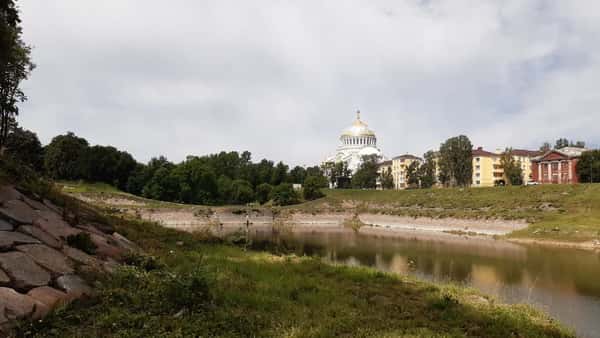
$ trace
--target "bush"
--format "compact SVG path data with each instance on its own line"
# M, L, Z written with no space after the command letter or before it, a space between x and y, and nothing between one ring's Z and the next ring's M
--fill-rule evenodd
M324 195L321 190L322 180L318 179L320 177L310 176L305 179L303 190L303 196L305 200L314 200L323 197Z
M88 254L92 255L96 253L97 246L91 239L90 234L82 232L75 235L71 235L67 237L67 244L72 247L80 250Z
M263 204L267 202L271 199L271 195L274 187L267 183L264 183L259 185L256 188L256 197L257 201L261 204Z
M292 185L287 183L283 183L276 186L273 190L272 197L274 205L282 206L295 204L299 203L299 198L298 193L294 190Z
M129 253L124 259L124 263L128 265L134 266L142 269L146 271L150 271L157 270L164 268L166 266L159 259L153 256L138 254L140 253Z
M171 305L171 308L175 310L185 309L192 312L205 309L212 299L206 274L201 268L197 268L189 273L178 274L168 274L163 283L163 290L165 297Z

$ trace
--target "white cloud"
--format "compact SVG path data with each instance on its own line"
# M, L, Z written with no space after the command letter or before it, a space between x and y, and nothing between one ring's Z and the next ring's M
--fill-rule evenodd
M365 1L190 1L108 0L97 2L69 0L21 0L25 39L35 47L33 56L38 66L25 88L31 100L22 107L21 123L37 132L45 142L58 133L72 130L94 143L111 144L127 150L143 161L161 153L176 161L188 154L202 154L225 150L250 150L256 156L298 164L315 164L335 149L339 132L351 122L358 107L367 123L378 133L380 147L389 156L407 152L421 153L437 146L447 137L462 133L469 135L475 144L490 147L536 147L543 141L562 136L600 143L593 126L600 125L600 98L595 92L600 71L599 46L594 42L600 31L599 6L587 1L550 2L546 1L445 0Z

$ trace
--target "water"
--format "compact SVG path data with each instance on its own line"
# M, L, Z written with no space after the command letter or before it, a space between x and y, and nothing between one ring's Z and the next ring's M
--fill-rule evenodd
M600 337L600 253L577 250L515 244L481 237L471 238L446 234L398 233L392 238L381 235L385 232L357 233L350 229L339 228L324 230L296 228L290 232L274 233L269 229L251 229L254 248L270 250L285 248L299 255L318 256L331 263L355 266L369 266L384 271L411 275L434 282L452 282L474 287L507 303L529 303L545 311L563 323L574 328L580 337Z

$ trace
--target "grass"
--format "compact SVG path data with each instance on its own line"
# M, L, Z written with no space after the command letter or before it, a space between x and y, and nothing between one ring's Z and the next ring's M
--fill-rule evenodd
M316 213L349 211L356 212L367 212L416 217L482 219L524 220L531 224L527 229L512 233L508 237L527 238L579 242L600 239L600 184L579 184L577 185L549 185L459 189L458 188L396 191L354 190L325 190L325 197L311 202L280 208L285 212L301 212ZM75 192L93 197L100 201L106 197L115 196L143 203L141 207L160 208L185 208L190 206L149 200L121 192L101 184L90 184L79 182L67 182L65 186L64 192Z
M42 321L22 323L12 335L22 337L179 337L202 336L244 337L574 337L571 332L530 307L501 305L482 297L475 291L449 285L439 286L400 276L383 273L371 269L328 265L315 258L247 251L242 248L223 244L201 234L189 234L138 221L120 219L114 225L116 229L140 245L146 252L147 256L128 258L129 265L108 276L88 276L99 292L96 297L57 311Z

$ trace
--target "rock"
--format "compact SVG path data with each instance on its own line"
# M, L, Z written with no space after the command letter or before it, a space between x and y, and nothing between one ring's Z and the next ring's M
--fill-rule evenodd
M17 200L21 199L22 196L23 195L11 186L5 185L1 187L0 188L0 203L3 203L12 200Z
M9 283L10 282L10 278L4 271L0 269L0 285L5 285Z
M8 318L6 318L5 313L6 307L1 301L0 303L0 334L1 336L3 332L2 330L4 325L8 323Z
M24 244L38 244L41 242L34 238L19 232L14 232L0 231L0 249L5 251L10 249L17 245Z
M100 256L105 257L109 257L118 260L122 258L125 252L125 250L115 245L106 237L102 236L92 233L90 233L90 237L93 243L97 245L96 253Z
M137 245L125 237L120 234L116 232L112 234L112 236L117 245L122 248L129 251L139 251L140 249ZM180 245L183 245L183 241L182 244Z
M7 319L20 319L25 318L29 316L34 312L36 305L36 301L32 298L26 295L21 294L10 288L0 287L0 304L4 306L5 310L5 315Z
M96 228L90 225L83 224L79 224L75 226L77 228L83 230L87 232L96 234L102 236L104 235L104 233Z
M99 267L101 262L94 257L78 249L68 246L64 246L63 250L62 250L65 255L74 261L86 265Z
M0 231L13 231L14 229L13 225L10 223L4 220L1 220L0 218Z
M43 203L46 207L55 212L58 214L62 214L62 208L61 208L57 206L53 203L47 199L43 199Z
M17 200L9 200L11 201L4 202L3 205L0 209L0 214L7 218L12 220L18 224L31 224L35 218L39 217L38 216L37 212L25 203L21 201Z
M35 288L29 291L27 295L40 302L50 308L54 308L54 307L68 303L70 297L65 293L54 288L47 286L43 286L41 287Z
M16 249L28 255L39 265L56 274L69 274L74 272L74 271L67 257L60 252L45 245L38 245L35 244L31 245L25 245L17 246Z
M68 236L75 235L83 231L72 227L61 219L49 219L40 217L34 220L33 224L43 230L50 235L56 239L64 241Z
M70 299L79 298L83 296L91 296L93 292L91 288L87 284L85 281L76 275L66 275L59 277L56 281L56 285L62 290L66 292Z
M41 228L29 225L22 225L16 230L22 233L29 235L37 239L43 243L53 248L57 249L61 249L63 245L61 241L55 238L43 230Z
M114 273L116 270L120 265L115 261L109 258L107 261L103 262L103 267L104 271L110 273Z
M11 278L13 288L20 290L27 290L35 287L47 285L50 281L51 277L49 273L39 266L28 256L20 252L12 251L14 252L0 253L0 266Z
M33 209L41 211L50 210L50 209L41 202L35 200L27 197L25 196L23 196L23 201Z

